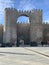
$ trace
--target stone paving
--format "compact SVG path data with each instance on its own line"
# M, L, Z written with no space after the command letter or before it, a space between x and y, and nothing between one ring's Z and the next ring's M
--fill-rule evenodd
M40 52L40 51L44 53L49 54L49 48L48 47L43 47L43 48L42 47L12 47L12 48L0 48L0 65L49 65L49 57L47 57L39 54L41 54L36 53L27 49L36 50L36 51ZM46 51L46 52L43 52L43 51ZM47 53L46 52L47 52Z
M36 51L49 56L49 47L34 47L32 48L31 46L30 48L26 48L28 49Z

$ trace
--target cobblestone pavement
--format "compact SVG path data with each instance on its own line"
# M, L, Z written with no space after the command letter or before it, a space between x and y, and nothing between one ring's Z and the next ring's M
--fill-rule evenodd
M36 51L40 52L41 53L48 54L49 56L49 47L13 47L11 48L0 48L0 65L49 65L49 57L43 55L35 52Z

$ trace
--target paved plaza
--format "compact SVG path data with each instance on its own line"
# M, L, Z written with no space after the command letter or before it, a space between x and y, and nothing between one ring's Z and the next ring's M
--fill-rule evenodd
M7 48L0 48L0 65L49 65L49 47L10 47L12 48L5 47Z

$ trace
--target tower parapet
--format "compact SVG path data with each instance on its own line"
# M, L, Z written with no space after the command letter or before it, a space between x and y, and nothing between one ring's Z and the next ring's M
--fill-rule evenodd
M24 10L26 11L20 10L17 12L22 13L29 13L29 11Z
M18 13L18 10L14 8L5 8L5 11L17 11Z
M33 12L42 12L42 9L31 9L33 10L28 11L32 13Z

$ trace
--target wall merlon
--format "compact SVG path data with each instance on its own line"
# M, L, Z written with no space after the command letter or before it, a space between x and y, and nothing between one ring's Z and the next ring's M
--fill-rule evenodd
M41 13L42 9L33 9L31 10L35 12L36 10L37 12L40 11Z
M6 11L19 11L17 9L13 8L5 8Z
M3 26L1 23L0 26Z
M29 13L29 11L24 10L26 11L20 10L17 12L22 13Z

